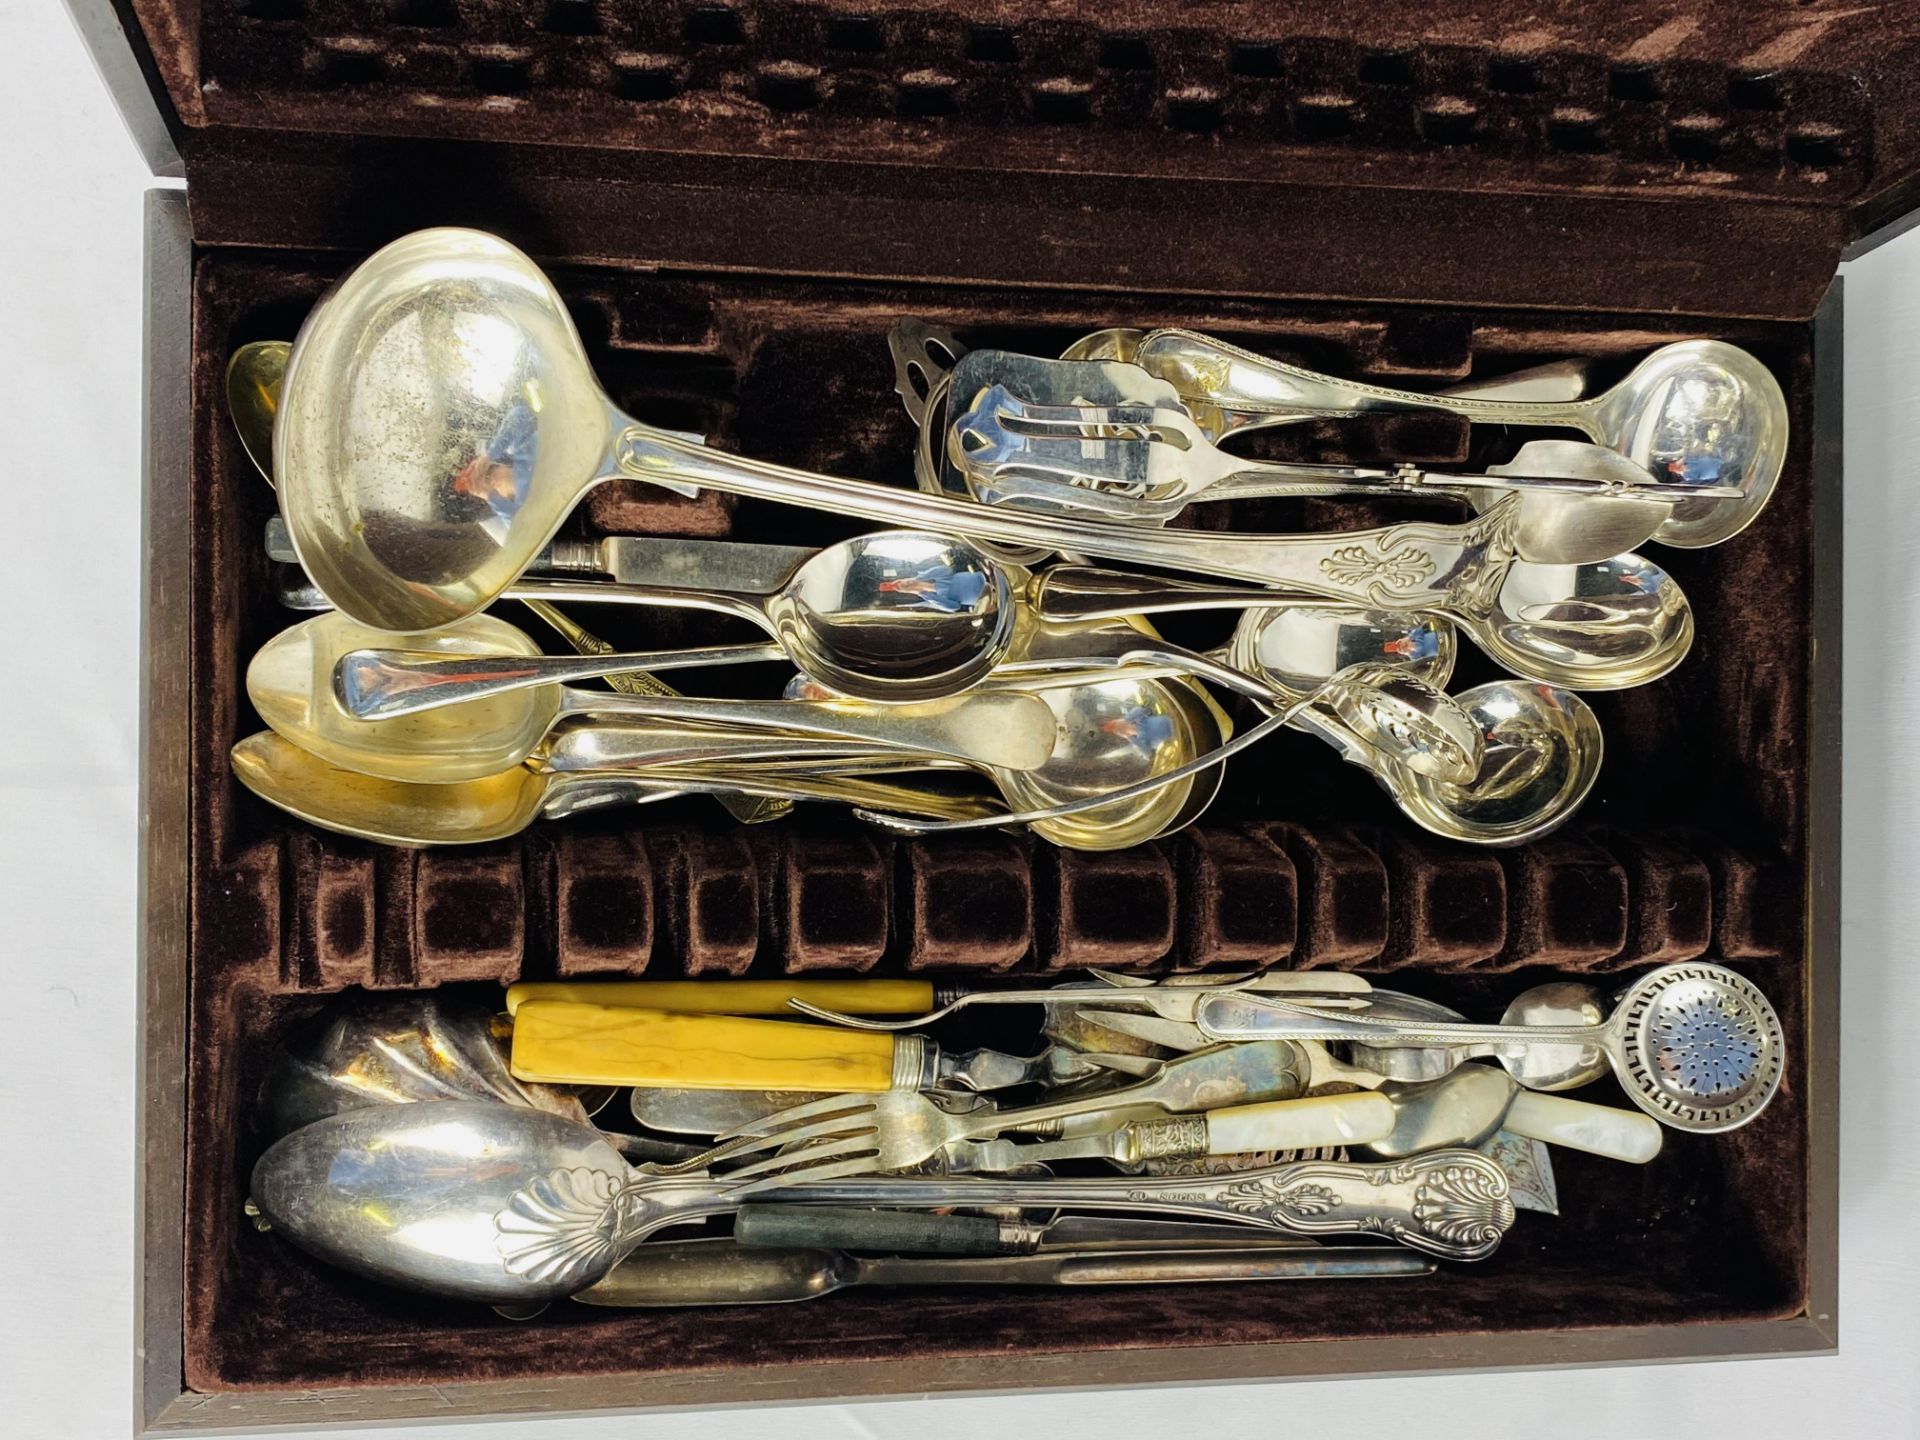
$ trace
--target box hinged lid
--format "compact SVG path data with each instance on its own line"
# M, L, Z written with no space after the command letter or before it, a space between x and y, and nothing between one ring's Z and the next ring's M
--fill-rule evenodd
M627 263L945 281L1788 317L1810 316L1844 251L1893 233L1920 201L1920 7L1825 4L1775 6L1552 0L1519 10L1504 2L1120 0L1098 7L1002 0L440 0L70 0L124 104L162 114L183 155L199 243L365 249L412 225L484 221L540 253Z

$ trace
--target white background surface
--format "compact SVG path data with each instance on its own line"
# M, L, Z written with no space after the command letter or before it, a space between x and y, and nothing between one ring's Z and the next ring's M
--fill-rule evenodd
M150 183L55 0L0 0L7 84L0 88L0 396L4 396L0 602L11 682L0 695L0 969L7 999L0 1046L0 1433L30 1439L126 1435L132 1425L135 795L137 756L138 508L141 191ZM1851 267L1847 276L1846 845L1841 1355L1810 1360L835 1406L668 1418L580 1419L462 1427L461 1436L773 1437L1105 1434L1117 1436L1309 1433L1344 1423L1433 1440L1451 1436L1920 1436L1920 1330L1917 1315L1915 1036L1920 1034L1920 877L1914 874L1920 791L1909 718L1920 703L1920 506L1920 231Z

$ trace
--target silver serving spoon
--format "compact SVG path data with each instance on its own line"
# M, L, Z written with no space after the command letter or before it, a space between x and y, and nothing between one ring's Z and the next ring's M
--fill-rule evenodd
M466 1099L529 1107L586 1125L590 1118L585 1089L521 1081L510 1072L507 1017L438 997L362 995L336 1002L312 1024L275 1052L263 1090L263 1103L276 1139L333 1114L369 1106ZM606 1139L631 1160L681 1162L704 1152L677 1142L607 1133Z
M880 701L934 699L962 692L976 684L1005 656L1013 641L1016 600L1002 568L964 540L912 531L881 531L829 545L809 557L777 591L762 595L696 589L582 584L569 598L712 610L749 620L771 634L797 668L827 680L844 694ZM635 669L671 668L659 653L566 657L517 654L494 662L481 655L456 659L410 653L398 642L344 656L335 681L344 705L362 719L409 713L504 689L599 677ZM708 657L694 663L733 663Z
M1623 554L1592 565L1554 566L1515 562L1496 594L1472 605L1451 607L1445 612L1495 661L1517 675L1574 690L1609 690L1647 684L1669 673L1689 653L1695 630L1690 602L1667 572L1636 554ZM1246 609L1300 606L1300 596L1074 566L1059 566L1038 576L1029 594L1042 618L1062 623L1115 616L1216 608Z
M597 1282L648 1236L668 1226L734 1210L743 1198L725 1179L675 1178L635 1170L593 1129L546 1113L486 1102L452 1101L361 1109L323 1119L273 1144L253 1167L251 1198L267 1225L315 1256L369 1278L481 1303L516 1305L560 1298ZM1515 1219L1505 1175L1492 1160L1462 1149L1380 1166L1327 1163L1284 1165L1213 1179L1141 1177L1031 1181L880 1177L792 1187L776 1192L783 1201L880 1205L903 1208L1003 1205L1055 1209L1112 1209L1202 1216L1301 1235L1383 1233L1443 1259L1479 1259L1492 1252Z
M347 276L310 314L291 353L275 433L275 471L291 539L307 573L343 612L377 629L429 630L478 611L509 588L588 489L620 477L737 493L896 524L1395 605L1442 609L1493 594L1511 554L1518 513L1506 500L1461 526L1406 525L1329 537L1264 537L1159 530L1014 513L728 455L622 416L598 387L560 295L527 257L494 236L451 229L418 232L387 245ZM1602 555L1629 550L1652 530L1631 525L1591 537Z
M1238 412L1278 416L1345 415L1382 410L1436 410L1484 423L1571 427L1618 451L1683 492L1689 486L1733 486L1741 497L1738 501L1682 499L1656 534L1665 543L1691 549L1719 543L1749 525L1769 500L1783 465L1788 435L1787 403L1776 379L1750 353L1722 341L1692 340L1660 347L1611 390L1587 399L1546 403L1431 395L1343 380L1271 360L1188 330L1156 330L1140 342L1135 360L1185 396Z
M1011 692L986 692L892 706L846 699L829 702L715 700L627 695L549 685L491 693L458 707L372 720L355 718L331 687L338 658L386 640L437 652L455 666L508 654L538 660L535 642L508 623L482 614L430 633L401 637L384 635L332 611L274 635L249 664L246 692L271 728L337 766L399 780L442 782L475 779L505 771L535 755L562 720L574 728L604 719L646 719L724 726L729 733L712 735L707 759L778 757L782 743L804 755L810 735L872 749L902 748L1013 770L1034 769L1050 756L1054 738L1053 717L1041 701Z
M1735 1129L1756 1117L1775 1093L1784 1070L1784 1033L1775 1011L1759 989L1731 970L1704 962L1686 962L1652 970L1624 990L1611 1016L1602 1023L1573 1025L1485 1025L1374 1017L1367 1009L1341 1015L1302 1006L1276 995L1261 996L1259 1004L1281 1018L1252 1032L1221 1033L1205 1000L1195 1010L1195 1024L1215 1040L1276 1037L1369 1043L1377 1051L1398 1045L1475 1047L1465 1054L1488 1054L1528 1088L1565 1084L1565 1054L1570 1046L1600 1050L1634 1103L1665 1124L1699 1133ZM1541 1045L1557 1052L1535 1064L1531 1055ZM1244 1006L1245 996L1218 997Z
M1287 727L1320 737L1351 762L1370 770L1376 755L1436 779L1468 784L1481 769L1483 739L1473 720L1442 688L1450 677L1456 650L1452 627L1436 617L1400 612L1349 610L1305 604L1243 620L1227 645L1201 655L1159 642L1161 656L1191 665L1194 674L1248 697L1267 715L1288 710ZM1066 627L1056 649L1065 654L1119 656L1140 644L1139 633L1123 628L1094 632Z
M1049 709L1055 725L1052 753L1040 766L1024 771L991 770L989 774L1012 812L1033 812L1086 802L1089 808L1035 822L1033 828L1047 840L1065 848L1094 851L1126 848L1174 832L1197 819L1220 789L1218 767L1137 795L1103 800L1112 793L1171 772L1223 745L1228 732L1226 717L1177 680L1122 674L1111 680L1086 679L1034 688L1029 696ZM829 697L832 693L810 677L796 677L785 693L790 697Z

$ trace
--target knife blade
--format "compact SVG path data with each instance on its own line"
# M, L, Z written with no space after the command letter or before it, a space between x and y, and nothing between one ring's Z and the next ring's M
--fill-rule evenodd
M1540 1140L1515 1135L1503 1129L1477 1148L1498 1164L1508 1176L1511 1200L1516 1207L1554 1216L1558 1215L1557 1187L1548 1146Z
M1246 1227L1206 1222L1099 1216L1065 1216L1043 1224L985 1215L937 1214L845 1207L761 1203L743 1205L734 1218L734 1239L741 1247L812 1247L903 1254L1005 1255L1053 1252L1176 1249L1320 1248L1311 1238L1283 1235L1250 1235Z
M667 588L719 589L742 594L769 594L779 589L802 564L816 553L812 548L697 539L616 535L581 541L559 540L544 548L527 568L529 574L553 573L602 575L618 583L655 585ZM282 563L298 563L285 521L277 515L267 520L264 545L269 558Z

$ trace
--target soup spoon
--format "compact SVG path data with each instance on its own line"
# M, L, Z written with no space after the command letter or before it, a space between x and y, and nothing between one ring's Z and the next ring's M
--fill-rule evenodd
M1182 395L1234 411L1285 415L1346 415L1382 410L1438 410L1478 422L1574 428L1677 486L1733 486L1740 499L1681 499L1656 536L1664 543L1693 549L1722 542L1748 526L1769 501L1784 462L1788 433L1787 401L1772 373L1748 352L1719 340L1694 340L1665 345L1648 356L1621 382L1599 395L1566 403L1461 398L1399 390L1345 380L1277 362L1191 331L1166 329L1142 339L1134 358L1141 367L1172 384Z
M1176 680L1127 674L1108 680L1084 679L1039 687L1030 692L1050 709L1057 725L1053 753L1040 767L1022 772L987 771L1012 811L1050 811L1062 805L1084 804L1087 808L1034 821L1031 828L1057 846L1086 851L1119 850L1175 832L1198 818L1220 788L1218 769L1102 803L1101 797L1176 769L1224 743L1227 721ZM831 693L807 677L800 677L787 688L788 696L824 696Z
M1516 562L1490 600L1444 611L1496 662L1516 674L1569 689L1610 690L1650 683L1671 671L1688 654L1694 634L1693 612L1683 592L1665 571L1636 554L1624 554L1596 564L1553 566ZM1040 574L1029 596L1043 617L1063 621L1189 609L1298 606L1300 597L1250 589L1207 586L1173 579L1063 566Z
M825 681L843 694L875 701L927 700L957 694L978 683L1011 648L1017 614L1016 599L1005 570L965 541L914 532L882 531L827 546L804 561L781 589L767 596L585 583L579 592L622 601L717 610L751 620L773 635L796 667ZM529 647L496 659L476 650L457 658L406 654L403 646L389 640L343 657L334 681L342 702L351 713L370 720L470 700L511 689L669 666L659 653L545 657ZM759 657L709 651L703 663L730 663Z
M949 331L912 318L901 318L889 329L888 344L896 368L896 392L918 431L915 453L915 480L922 491L970 500L974 497L964 472L950 469L940 461L953 367L968 351ZM1450 388L1442 394L1494 399L1575 400L1585 391L1585 366L1579 361L1560 361L1498 378ZM1062 352L1061 360L1133 362L1145 330L1112 328L1086 335ZM1282 424L1314 417L1236 416L1189 399L1186 404L1196 423L1216 442L1249 423ZM980 541L986 552L1011 563L1032 566L1046 560L1052 551Z
M509 769L533 755L564 716L638 716L778 733L768 736L715 735L716 754L729 745L805 747L800 734L922 751L1019 771L1045 762L1053 745L1054 721L1046 706L1029 696L997 691L886 707L842 698L831 703L638 696L546 686L483 696L455 709L371 720L358 719L338 702L333 683L339 656L396 639L406 646L454 656L539 655L533 640L506 622L484 614L421 636L394 636L368 629L333 611L284 630L262 647L248 667L247 690L255 708L274 730L336 765L394 779L428 781L471 780ZM729 647L745 659L769 660L768 647ZM647 657L650 665L673 659L669 653Z
M1203 655L1155 640L1155 652L1171 677L1183 667L1194 678L1210 680L1249 699L1269 717L1285 712L1285 725L1326 739L1348 760L1370 770L1376 753L1434 778L1465 783L1480 771L1482 738L1472 719L1440 689L1451 670L1452 645L1405 659L1393 653L1313 674L1301 668L1310 663L1308 636L1314 622L1295 620L1285 642L1296 653L1280 658L1291 667L1276 681L1258 647L1236 640L1218 651ZM1122 629L1064 647L1062 664L1071 665L1074 658L1124 661L1140 654L1141 638ZM1050 683L1044 668L1029 675L1025 664L1015 661L1002 670L1015 682L1038 688ZM1375 622L1360 627L1371 633L1394 619L1380 612L1350 612ZM1421 634L1431 622L1404 616L1411 623L1403 633ZM1339 653L1338 643L1314 659ZM1325 629L1348 629L1336 619Z
M293 545L312 580L347 614L375 628L426 631L482 609L512 584L587 490L620 477L710 488L880 521L1391 605L1442 610L1492 593L1513 550L1518 516L1509 497L1464 526L1407 525L1329 537L1261 537L1160 530L1012 512L730 456L620 415L597 385L563 302L541 271L512 246L482 232L432 229L396 240L353 271L309 314L290 357L275 434L275 471ZM1636 523L1591 534L1600 555L1629 550L1652 531ZM1623 524L1643 507L1622 505Z
M1538 839L1564 824L1583 802L1597 777L1604 745L1596 716L1576 694L1544 685L1497 681L1451 697L1480 730L1480 768L1473 781L1457 785L1416 771L1377 748L1352 742L1340 728L1328 727L1322 732L1350 761L1370 771L1403 812L1417 824L1444 838L1481 845L1515 845ZM1012 824L1051 825L1097 802L1083 799L986 820L910 819L861 806L860 817L899 835L926 835ZM1104 800L1110 806L1151 792L1157 786L1180 783L1197 770L1216 766L1309 710L1310 700L1273 714L1243 734L1175 770L1142 779ZM1150 658L1151 651L1118 662Z

